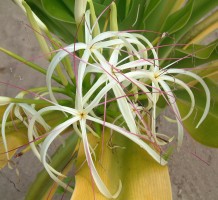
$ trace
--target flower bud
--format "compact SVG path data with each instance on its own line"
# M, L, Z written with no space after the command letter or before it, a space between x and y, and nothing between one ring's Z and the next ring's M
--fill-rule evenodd
M82 19L84 14L85 14L87 2L87 0L75 0L75 6L74 13L75 21L77 25L81 22Z
M6 105L12 102L11 99L12 98L1 96L0 97L0 106Z

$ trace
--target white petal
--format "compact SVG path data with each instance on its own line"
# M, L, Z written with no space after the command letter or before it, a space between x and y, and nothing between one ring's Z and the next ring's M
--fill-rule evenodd
M76 97L76 107L78 110L82 110L83 108L82 99L83 93L82 89L83 85L83 81L86 69L87 64L91 53L89 49L86 49L84 52L80 62L79 63L78 70L77 83L78 88Z
M135 78L142 78L147 77L152 79L151 73L148 72L144 70L139 70L141 71L135 71L127 73L124 75L121 74L118 78L118 80L113 80L104 87L96 96L89 105L88 107L87 105L86 111L89 112L96 106L97 106L100 101L107 92L115 86L113 85L119 84L123 81L127 79L128 78L134 77Z
M79 112L75 112L75 109L70 108L63 106L48 106L50 107L46 107L38 111L32 118L29 123L28 130L28 139L30 143L30 146L33 152L40 161L41 159L41 157L36 147L34 141L33 143L34 139L34 128L35 122L39 117L40 116L44 113L50 111L55 111L53 110L59 111L63 111L73 115L77 114Z
M120 193L122 186L121 182L119 182L119 186L117 191L116 193L112 195L103 182L97 171L93 162L91 154L89 148L89 144L86 131L86 121L82 119L80 122L80 124L82 131L82 137L85 153L87 161L89 167L93 178L96 184L96 185L101 193L106 197L110 199L112 199L110 198L116 199Z
M120 127L110 123L102 121L102 120L94 118L90 116L87 116L87 120L91 120L92 121L103 125L103 124L107 127L114 130L114 131L118 132L131 140L137 144L142 148L150 155L155 159L153 160L155 160L162 165L166 165L167 162L155 151L147 144L140 139L135 133L132 133Z
M204 120L209 112L210 106L210 92L208 87L201 77L191 72L183 70L184 69L170 69L166 71L168 72L166 73L175 73L184 74L192 77L198 81L203 87L206 94L206 103L203 115L202 116L196 127L197 129L199 126Z
M137 34L131 34L133 35L138 38L139 38L144 41L145 41L148 46L149 46L151 51L152 51L154 59L155 64L154 67L155 65L155 70L153 71L158 71L159 69L159 61L157 53L155 50L155 49L151 43L147 38L142 35L135 33Z
M44 141L41 148L40 154L42 163L43 163L46 169L53 172L54 173L58 172L55 170L49 165L48 164L46 160L47 152L49 147L56 137L67 128L74 123L79 120L79 115L78 117L74 117L68 120L57 126L51 131L47 134L49 134ZM59 171L57 175L60 175Z
M143 66L148 65L154 65L154 62L152 60L148 59L147 60L143 59L138 59L140 60L135 60L131 62L129 62L119 66L118 68L121 70L128 69L130 69Z
M106 39L112 38L117 35L115 34L118 32L109 31L105 32L104 32L98 35L94 38L93 39L91 43L92 43L93 46L94 44L100 42L98 41L102 41Z
M174 114L175 114L178 128L178 148L179 150L182 144L184 132L181 118L179 111L179 110L176 103L175 98L170 88L169 87L164 81L160 80L159 81L159 82L162 87L166 93L167 96L169 100L169 102L172 107Z
M118 61L120 50L120 46L116 46L113 51L110 57L109 62L111 65L116 66Z
M2 140L3 142L6 154L8 160L10 160L8 152L8 148L7 143L6 135L5 131L7 119L9 115L13 108L14 104L15 103L11 103L6 109L2 118L1 129Z
M90 43L90 42L92 39L92 35L90 21L90 10L87 10L85 14L85 42L86 44Z
M51 86L51 78L54 72L54 71L58 64L65 56L70 55L72 54L70 53L77 51L81 49L86 49L87 45L82 43L75 43L77 44L73 44L66 47L58 53L55 55L50 64L48 68L46 78L46 82L50 96L51 100L56 103L58 103L57 102L54 96Z
M113 91L117 100L116 100L121 113L122 113L123 117L125 120L126 124L131 132L137 133L138 132L137 129L134 118L132 111L128 102L125 96L126 95L123 91L120 85L118 84L113 87ZM123 98L118 98L121 97L122 97L123 95Z
M182 81L176 78L175 78L168 76L164 75L160 77L162 78L161 79L173 82L174 83L176 83L184 88L188 93L190 97L191 101L191 106L189 111L186 115L186 116L182 118L182 122L183 121L189 117L192 113L194 109L195 105L195 99L193 94L191 90L188 86L187 84L186 84Z

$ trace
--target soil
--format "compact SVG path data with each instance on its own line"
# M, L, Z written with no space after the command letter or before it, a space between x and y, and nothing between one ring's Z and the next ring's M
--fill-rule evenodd
M183 145L180 151L175 153L170 160L169 165L169 171L172 183L173 199L176 200L214 200L218 199L218 172L217 168L218 164L218 150L208 148L197 143L187 134L186 134ZM10 50L22 56L40 64L46 68L47 63L42 61L42 55L39 51L39 47L37 43L32 30L26 26L27 22L24 15L21 10L10 1L4 0L0 0L0 46ZM32 153L28 153L20 158L15 160L16 167L19 172L19 176L17 175L15 170L10 170L6 168L0 171L0 199L5 200L20 200L24 199L25 194L29 186L34 179L37 173L42 167L40 163L35 158ZM12 97L17 94L20 90L18 87L27 89L33 86L43 86L45 83L45 77L24 66L24 65L1 53L0 54L0 96L10 96ZM161 120L159 129L164 132L173 134L177 130L175 125L166 126L166 121ZM6 82L7 84L2 83L2 81Z

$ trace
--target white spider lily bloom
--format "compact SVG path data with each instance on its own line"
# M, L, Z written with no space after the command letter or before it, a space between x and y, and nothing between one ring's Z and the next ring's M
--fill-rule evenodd
M57 105L40 110L36 116L40 115L50 110L57 110L72 115L72 117L49 132L47 137L42 145L40 153L32 142L31 146L34 152L41 161L52 178L63 185L57 177L58 173L47 163L46 157L49 146L53 141L63 130L72 125L82 140L88 165L90 169L92 176L100 192L108 198L116 198L120 191L121 187L120 182L116 194L111 194L108 190L98 174L93 162L92 155L93 149L90 147L87 135L88 126L87 121L99 124L117 132L128 138L137 144L151 155L160 164L165 165L166 161L150 145L143 141L143 139L149 139L151 143L162 144L156 136L160 134L156 132L156 113L159 96L163 95L175 114L178 127L178 147L181 147L183 136L183 128L182 121L190 116L193 111L195 104L195 99L193 93L186 83L176 78L173 79L169 74L184 74L192 77L200 82L205 91L207 98L205 110L203 115L197 126L204 120L209 111L210 101L210 94L208 88L202 79L193 73L178 69L170 69L166 70L171 64L162 69L159 68L158 56L152 44L142 35L133 33L110 31L102 33L93 38L90 22L90 13L88 10L85 15L86 26L85 29L85 42L72 44L62 49L55 55L48 68L46 78L47 86L51 100ZM51 78L57 66L62 59L68 55L72 55L76 58L75 53L79 51L84 53L79 59L78 70L74 70L77 84L76 89L75 104L74 108L70 108L58 105L52 90ZM115 99L115 103L119 109L121 118L124 122L124 129L95 115L95 109L109 92ZM187 91L191 100L191 107L188 113L185 117L181 117L176 102L175 98L167 82L173 82L179 85ZM143 119L142 110L128 95L131 85L137 91L142 91L148 103L147 108L151 113L151 125L147 125ZM88 74L96 75L99 78L91 84L88 90L84 91L85 84L84 80ZM28 132L29 140L33 140L34 126L37 117L33 117L30 123ZM142 135L140 126L142 126L147 133L146 137L141 139ZM104 52L107 51L109 59L105 57ZM151 58L148 58L148 49L151 53Z
M56 175L61 176L65 176L58 172L52 168L47 162L46 158L48 149L51 144L60 133L64 130L70 126L78 122L80 123L81 131L82 135L81 135L85 152L86 157L91 173L96 184L101 193L108 198L116 198L119 194L121 190L122 186L120 181L119 184L118 189L116 193L112 195L108 190L105 185L102 181L94 165L90 150L90 148L87 136L86 127L86 121L91 121L105 126L127 137L149 153L156 161L165 166L166 161L155 151L147 144L141 139L140 140L140 135L135 134L128 131L122 128L111 123L105 122L97 118L93 117L84 112L78 112L74 109L62 106L51 106L42 109L38 111L38 112L30 121L28 129L28 136L30 141L34 140L33 139L34 125L37 118L45 112L54 110L59 111L65 112L72 115L72 118L69 119L56 127L48 133L48 135L42 144L41 151L39 152L36 147L34 143L29 143L32 149L35 154L42 162L45 168L48 172L51 177L62 186L66 187L67 185L57 178Z
M203 121L206 117L209 111L210 105L210 93L209 89L201 77L191 72L183 70L184 69L167 69L171 64L160 70L153 70L153 79L155 79L157 88L160 89L162 88L164 91L164 96L166 95L169 101L170 102L168 102L172 109L176 117L176 121L178 126L178 148L180 148L182 144L183 136L183 128L182 121L188 118L192 113L194 109L195 105L195 99L193 94L191 90L187 84L180 80L176 78L171 76L171 74L183 74L191 77L197 80L202 86L205 92L206 96L206 103L204 111L202 116L196 127L197 129L199 126ZM180 113L176 103L176 99L173 94L173 93L170 88L166 82L171 82L180 86L187 91L191 100L191 107L187 115L182 118L180 115ZM153 109L153 116L156 116L155 115L155 109ZM155 120L153 122L153 127L155 127ZM156 118L154 117L152 118L154 119Z

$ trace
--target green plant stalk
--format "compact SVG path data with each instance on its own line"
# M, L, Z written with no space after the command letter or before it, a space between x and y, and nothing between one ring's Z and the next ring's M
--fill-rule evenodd
M58 78L59 76L63 86L67 86L68 85L68 81L64 74L63 73L59 64L58 66L57 64L56 71L58 75Z
M44 92L48 92L48 88L46 87L37 87L39 88L34 88L30 89L27 91L23 91L24 94L28 94L28 93L32 92L36 93L34 92L42 92L40 93ZM66 92L66 90L62 88L56 87L52 87L52 91L58 93L60 93L66 95L70 97L73 97L73 95Z
M44 37L42 36L42 32L34 17L31 9L25 1L23 1L22 4L24 7L26 11L27 17L29 21L30 22L32 27L33 27L35 35L37 39L41 49L43 50L41 51L45 54L45 58L46 56L47 60L50 60L51 58L50 50L46 42Z
M83 30L84 26L83 28L83 23L81 22L77 27L77 31L75 37L78 42L84 42L84 34Z
M44 69L38 65L33 63L29 61L28 61L20 56L10 51L4 49L0 47L0 51L1 51L6 54L15 59L21 62L35 70L45 75L46 75L47 72L46 69ZM56 81L56 82L61 84L61 82L59 78L60 77L54 76L56 75L52 75L52 79Z
M71 134L66 140L66 142L64 146L59 147L59 148L54 154L51 160L52 160L51 165L53 168L59 171L63 171L66 165L71 161L74 150L75 151L78 140L78 136L75 134ZM25 200L32 200L36 198L41 199L45 196L52 185L54 181L51 179L46 170L42 170L37 176L37 177L33 183L30 187L27 194L25 198Z
M92 25L95 25L93 32L93 35L94 37L100 34L100 29L98 23L95 22L97 22L97 18L95 12L94 6L92 0L88 0L88 1L90 8L91 17Z
M73 79L74 81L74 74L71 63L70 59L67 55L62 61L63 64L68 74L72 81Z

